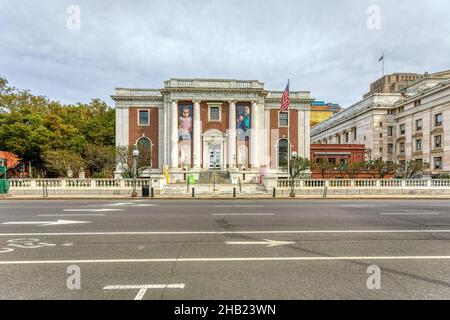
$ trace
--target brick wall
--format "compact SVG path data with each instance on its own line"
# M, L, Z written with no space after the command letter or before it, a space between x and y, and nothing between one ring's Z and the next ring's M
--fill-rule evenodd
M159 166L158 149L159 143L159 132L158 125L159 115L158 108L129 108L129 146L133 146L137 141L141 137L146 137L150 139L153 145L152 150L152 168L157 169ZM150 126L138 126L138 109L146 110L150 110Z

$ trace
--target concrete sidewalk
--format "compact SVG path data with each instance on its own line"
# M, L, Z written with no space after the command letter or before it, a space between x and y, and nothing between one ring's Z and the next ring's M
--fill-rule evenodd
M56 196L43 197L41 196L16 195L0 196L0 201L40 200L91 200L95 199L102 200L174 200L182 199L185 200L189 199L196 200L249 200L253 199L258 200L286 200L311 199L330 200L341 199L345 200L378 199L424 199L445 200L450 199L450 195L335 195L326 197L314 195L298 195L294 198L293 198L286 194L282 195L277 195L275 198L270 195L238 195L234 197L231 195L199 195L194 197L187 195L158 195L153 198L146 198L140 197L134 198L130 196L120 195L115 196L109 195L78 195Z

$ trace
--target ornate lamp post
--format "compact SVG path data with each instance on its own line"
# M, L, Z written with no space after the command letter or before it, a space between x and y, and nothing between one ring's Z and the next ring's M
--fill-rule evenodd
M295 185L294 187L295 182L293 178L294 178L294 163L292 163L289 167L289 172L291 183L291 188L290 197L295 197ZM291 154L291 158L289 161L295 162L298 156L298 153L294 151Z
M133 151L133 191L131 196L133 197L137 197L136 185L137 173L137 160L139 156L139 150L135 147Z

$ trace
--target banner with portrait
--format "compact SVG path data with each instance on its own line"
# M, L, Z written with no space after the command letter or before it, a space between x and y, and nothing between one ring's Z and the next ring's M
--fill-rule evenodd
M178 107L178 130L179 152L179 161L182 166L188 166L192 164L191 154L192 146L193 122L193 104L180 104Z
M245 105L238 105L236 108L237 121L236 126L237 132L237 136L238 140L248 140L250 134L251 124L251 110L249 106Z

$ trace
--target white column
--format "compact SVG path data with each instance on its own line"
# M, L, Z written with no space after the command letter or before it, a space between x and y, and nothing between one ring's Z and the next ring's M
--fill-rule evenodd
M178 102L176 101L172 101L171 104L171 115L170 113L171 119L170 118L171 128L171 141L170 148L171 146L170 168L173 169L178 169Z
M304 139L305 153L305 158L310 159L310 147L311 141L310 132L311 134L310 127L310 120L311 122L310 114L310 110L306 110L308 111L305 111L304 122L304 126L305 130L304 131L305 133L303 139Z
M298 110L298 124L297 128L298 136L298 156L304 158L306 153L305 150L305 144L308 143L305 138L306 129L305 126L305 111L301 110Z
M166 145L164 142L164 108L160 108L159 110L158 108L158 141L158 161L159 165L158 168L161 172L163 170L164 162L164 155L166 151ZM155 144L157 143L153 141L151 141Z
M236 161L237 159L236 148L236 102L234 101L230 101L229 104L229 130L228 135L229 139L228 143L229 149L228 156L229 154L229 161L228 159L229 168L233 168L232 169L236 168Z
M259 143L258 139L259 125L259 113L258 106L256 102L252 102L251 113L251 135L250 139L251 139L250 143L251 153L251 168L254 169L258 169L259 167Z
M194 102L193 119L193 157L194 157L193 161L194 167L195 169L199 169L201 166L201 161L202 157L201 150L201 133L202 129L201 124L201 119L200 114L201 110L200 105L200 101L192 101Z
M163 139L164 145L164 154L163 165L165 166L169 166L170 164L170 129L169 119L170 113L170 101L165 101L164 104L164 112L163 127L164 141Z

